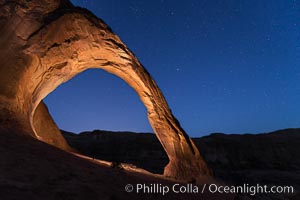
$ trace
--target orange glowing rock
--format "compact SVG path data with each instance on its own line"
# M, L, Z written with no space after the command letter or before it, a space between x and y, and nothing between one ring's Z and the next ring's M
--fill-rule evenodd
M87 69L92 68L102 69L119 77L134 89L147 109L149 122L166 152L170 162L165 168L163 175L184 180L193 180L210 173L198 150L172 114L162 93L153 79L135 56L120 39L104 22L85 9L76 8L67 0L54 0L10 1L0 0L0 25L1 29L0 52L0 123L1 128L16 130L68 151L70 148L60 133L42 101L45 97L61 84Z

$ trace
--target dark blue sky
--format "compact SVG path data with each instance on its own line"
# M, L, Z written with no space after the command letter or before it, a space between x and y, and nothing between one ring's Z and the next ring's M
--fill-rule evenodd
M174 114L188 134L194 137L205 135L212 132L239 133L256 133L291 127L300 127L300 1L294 0L255 0L251 1L225 0L184 0L179 1L169 0L100 0L73 0L74 5L87 8L105 21L136 55L154 78L163 92ZM146 116L146 111L135 92L120 79L101 70L88 70L57 89L45 99L51 113L60 128L71 131L77 132L96 129L141 131L152 131Z

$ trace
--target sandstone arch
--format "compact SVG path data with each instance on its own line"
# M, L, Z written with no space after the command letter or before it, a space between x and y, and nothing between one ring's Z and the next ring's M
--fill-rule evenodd
M42 121L52 119L42 102L43 98L61 84L87 69L92 68L100 68L119 77L135 90L147 109L149 122L169 157L169 163L165 168L164 175L180 179L187 179L196 178L209 173L206 165L197 149L171 112L165 99L155 82L134 55L119 38L111 30L105 23L85 9L76 8L66 0L7 1L0 0L1 8L0 24L2 28L1 33L1 50L1 84L0 92L1 126L12 130L18 127L22 132L64 149L68 149L68 146L58 131L49 132L45 134L45 130L57 128L54 122L43 125Z

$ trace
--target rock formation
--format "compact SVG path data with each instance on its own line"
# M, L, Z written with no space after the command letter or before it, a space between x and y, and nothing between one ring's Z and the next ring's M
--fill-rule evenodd
M154 81L135 56L104 22L85 9L75 7L67 0L0 0L0 79L0 128L26 134L63 149L69 150L67 143L61 136L55 124L48 113L42 101L45 97L61 84L87 69L92 68L102 69L119 77L135 90L147 109L149 122L166 152L170 163L165 167L164 175L184 180L197 178L209 173L207 167L195 145L181 127L179 123L172 114L163 95Z

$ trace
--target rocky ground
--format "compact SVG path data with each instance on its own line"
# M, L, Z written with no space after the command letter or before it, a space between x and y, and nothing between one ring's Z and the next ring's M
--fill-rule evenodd
M144 194L133 192L129 193L124 191L127 184L137 185L135 184L151 184L158 183L170 187L176 182L173 180L167 179L161 176L145 173L141 170L137 169L135 170L125 169L89 158L66 152L30 137L21 134L8 132L0 129L0 200L84 200L88 199L99 200L160 199L208 199L234 199L233 195L221 195L219 194L213 195L207 192L203 194L176 194L171 192L163 196L162 194Z

